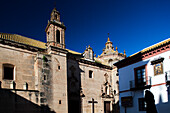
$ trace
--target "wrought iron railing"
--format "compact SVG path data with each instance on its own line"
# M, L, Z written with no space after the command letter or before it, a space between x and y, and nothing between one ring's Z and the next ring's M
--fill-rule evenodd
M148 79L145 78L133 80L130 81L130 86L131 90L133 88L143 88L147 86L150 86L151 84L151 77L146 78Z
M166 72L165 73L165 78L166 82L170 82L170 70Z

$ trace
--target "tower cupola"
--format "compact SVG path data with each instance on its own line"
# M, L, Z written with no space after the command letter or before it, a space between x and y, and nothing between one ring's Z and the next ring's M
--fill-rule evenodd
M64 23L60 21L60 13L55 9L57 8L54 8L51 13L51 17L49 21L48 22L47 26L45 30L47 39L47 47L50 46L55 46L61 48L63 48L64 50L65 46L65 32L66 28L64 24L62 24Z
M107 50L109 49L113 49L114 51L114 48L112 46L112 42L111 42L109 37L109 33L108 32L108 37L107 41L105 45Z
M94 54L92 47L91 48L89 44L88 48L87 46L86 49L83 54L84 58L90 60L94 60L94 57L93 52Z
M51 13L51 17L50 21L56 21L60 22L60 13L55 9L57 8L54 8Z

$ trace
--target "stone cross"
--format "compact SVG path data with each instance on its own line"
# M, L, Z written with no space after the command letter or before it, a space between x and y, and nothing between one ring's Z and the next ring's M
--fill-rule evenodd
M94 104L99 102L95 101L94 100L92 97L92 101L88 101L88 103L92 103L92 113L94 113Z

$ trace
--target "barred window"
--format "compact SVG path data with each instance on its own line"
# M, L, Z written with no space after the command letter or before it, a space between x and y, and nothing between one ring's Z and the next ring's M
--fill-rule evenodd
M146 73L145 66L141 66L143 67L139 67L135 69L135 73L136 77L134 78L136 78L136 82L134 83L136 83L136 87L139 87L147 85L146 84Z

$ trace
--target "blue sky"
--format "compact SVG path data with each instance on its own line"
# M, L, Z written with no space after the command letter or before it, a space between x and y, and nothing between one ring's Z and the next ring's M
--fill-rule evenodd
M99 55L101 54L107 40L108 35L106 34L110 33L110 39L113 43L114 47L118 47L118 52L123 52L125 48L127 56L128 56L145 48L166 39L170 37L170 0L1 0L0 3L0 32L7 33L13 33L22 35L31 38L45 42L46 40L45 30L47 23L50 18L50 14L54 6L54 2L56 1L56 9L60 12L61 16L61 21L65 23L66 29L66 48L79 52L84 52L86 46L90 45L93 49L95 54Z

